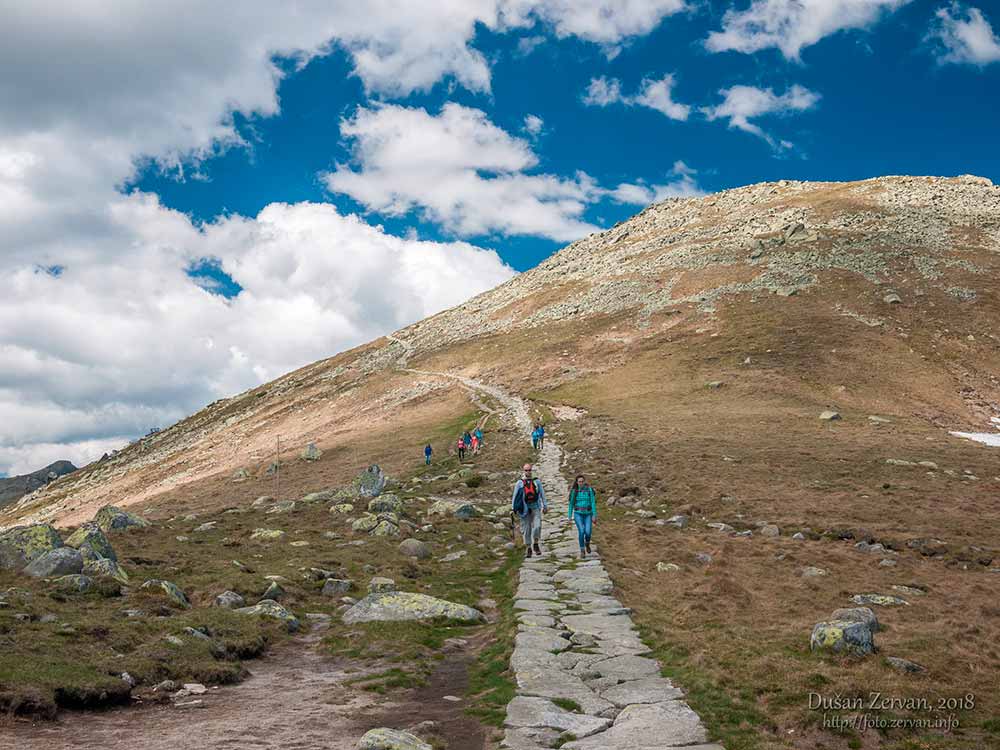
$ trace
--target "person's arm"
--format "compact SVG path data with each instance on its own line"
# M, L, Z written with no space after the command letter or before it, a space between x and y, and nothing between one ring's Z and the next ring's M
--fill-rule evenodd
M515 483L513 493L511 499L511 509L513 510L515 506L514 504L518 493L518 491L521 485L521 480L519 480Z
M542 483L539 479L537 482L538 492L540 501L543 512L547 511L547 503Z
M574 512L574 506L573 499L574 489L572 486L569 491L567 502L568 508L568 518L572 520Z
M596 521L597 512L596 495L596 490L591 489L591 500L592 520Z

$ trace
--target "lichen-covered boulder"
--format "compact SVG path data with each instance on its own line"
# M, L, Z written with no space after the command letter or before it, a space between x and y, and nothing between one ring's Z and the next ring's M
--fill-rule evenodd
M53 583L58 590L67 593L86 593L93 587L93 579L88 576L80 574L70 574L55 579Z
M100 559L118 560L116 554L108 538L96 523L89 522L82 525L65 540L66 546L78 549L85 560Z
M387 512L399 514L403 512L403 502L394 494L388 492L370 500L367 507L369 512L378 514Z
M298 630L300 626L300 621L287 609L273 600L266 599L253 606L235 609L234 611L242 614L265 617L282 621L290 633Z
M352 524L352 529L355 531L370 533L378 526L379 522L378 516L367 513L355 520Z
M380 518L379 522L371 532L371 535L384 537L391 536L400 536L400 531L399 526L394 523L390 520L385 518Z
M245 606L245 600L241 595L231 590L227 590L217 596L214 601L214 606L222 608L231 609L241 608Z
M354 511L354 505L350 503L339 503L334 505L329 509L331 513L342 514L348 514Z
M260 601L267 600L272 600L277 601L286 595L285 589L276 581L271 581L265 591L260 597Z
M436 500L427 511L427 516L440 515L451 516L462 519L468 519L476 517L480 515L478 509L471 503L465 501L445 500Z
M320 459L322 455L322 450L317 447L314 443L309 443L301 454L301 459L308 461L315 461Z
M300 502L308 504L312 503L329 501L335 497L335 491L327 489L306 494L300 500Z
M813 628L810 640L810 650L815 651L824 651L842 655L863 656L874 653L875 647L872 633L867 623L848 620L832 620L818 623Z
M261 528L257 528L252 533L250 537L251 540L260 541L277 541L283 539L286 534L283 530Z
M414 735L405 731L382 727L370 730L362 737L357 746L358 750L433 750L432 746L424 742Z
M83 558L78 550L68 547L58 547L34 559L24 568L23 572L28 575L40 578L47 578L81 573L84 563Z
M121 583L126 584L130 581L127 574L116 561L105 558L94 560L85 560L83 568L83 574L95 578L110 578L118 581Z
M170 601L186 609L191 607L189 600L182 590L175 584L169 581L158 579L150 579L143 583L141 588L155 591L158 590L163 592Z
M384 489L388 478L378 465L372 465L358 475L353 484L357 490L357 494L363 497L376 497L380 495Z
M118 530L149 527L150 523L139 516L112 505L101 507L95 515L93 521L104 531Z
M352 623L378 621L406 621L442 618L472 623L484 621L484 615L474 608L418 593L386 592L371 594L359 601L344 613L343 618L344 623Z
M15 527L5 532L0 533L0 545L8 550L0 555L0 561L6 569L19 570L29 563L47 553L64 545L57 531L50 524L36 524L25 526Z

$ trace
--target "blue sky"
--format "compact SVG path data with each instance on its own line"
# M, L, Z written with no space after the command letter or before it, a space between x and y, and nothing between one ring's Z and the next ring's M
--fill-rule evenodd
M945 3L916 1L863 28L835 32L801 51L801 60L789 60L775 47L752 53L708 51L703 42L720 24L728 3L714 2L664 20L650 34L630 40L612 60L600 46L575 38L540 38L534 28L518 33L494 33L480 24L471 43L491 61L492 91L469 91L446 77L427 91L390 99L393 103L437 113L448 101L484 111L495 125L522 139L525 116L534 115L544 122L542 133L529 143L540 160L532 172L570 177L580 169L603 184L667 182L678 159L696 172L697 187L709 192L769 179L850 180L885 174L979 174L1000 180L1000 152L995 143L1000 114L1000 65L940 64L940 42L927 37L936 13ZM325 201L345 212L360 212L397 234L415 231L420 237L447 240L458 236L493 248L518 271L528 269L565 243L551 238L498 231L460 235L412 211L403 216L386 215L325 187L319 174L351 159L350 141L340 134L340 123L357 109L388 98L368 96L346 53L337 50L288 75L278 90L282 113L269 117L236 118L249 144L198 164L196 179L150 165L129 185L158 194L164 203L204 222L229 212L252 216L271 202ZM763 139L693 111L686 121L673 120L650 108L624 105L587 106L582 98L593 77L617 78L626 94L647 77L657 78L674 75L673 99L695 108L718 105L720 89L742 85L782 92L797 84L820 96L808 110L760 117L760 126L794 145L776 150ZM592 224L607 227L642 208L606 200L589 205L584 215ZM526 54L525 40L540 42Z
M535 265L564 244L631 216L656 199L690 196L769 179L850 180L891 173L1000 176L996 134L1000 127L1000 9L995 0L407 0L315 0L136 3L36 1L6 7L0 38L0 263L0 473L21 474L62 458L81 465L219 399L370 340L465 300Z

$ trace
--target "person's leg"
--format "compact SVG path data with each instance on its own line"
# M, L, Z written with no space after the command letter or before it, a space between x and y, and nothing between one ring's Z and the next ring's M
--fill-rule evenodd
M588 514L584 516L584 525L582 531L584 539L583 545L588 553L590 553L590 544L592 532L593 515Z
M579 513L574 513L574 519L578 532L578 543L581 552L584 551L586 539L585 524L585 517Z
M532 541L532 517L530 512L520 517L520 519L522 536L526 547L530 549Z
M532 525L533 527L532 531L534 542L534 550L536 554L540 554L540 549L539 544L541 533L542 513L540 505L532 511L533 521Z

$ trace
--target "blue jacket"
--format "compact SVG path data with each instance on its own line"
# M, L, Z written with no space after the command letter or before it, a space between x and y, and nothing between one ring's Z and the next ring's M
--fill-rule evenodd
M432 453L432 447L428 444L429 445L425 446L424 452L425 456L430 456Z
M596 504L596 493L593 488L588 485L578 491L574 486L570 491L569 500L568 518L573 518L574 512L589 513L595 521L597 513Z
M515 485L511 500L511 509L515 509L519 495L523 501L525 484L523 478L518 480ZM547 511L547 503L541 481L535 477L533 480L538 491L539 504L543 511ZM525 512L520 514L522 516L526 515L528 509L525 507Z

